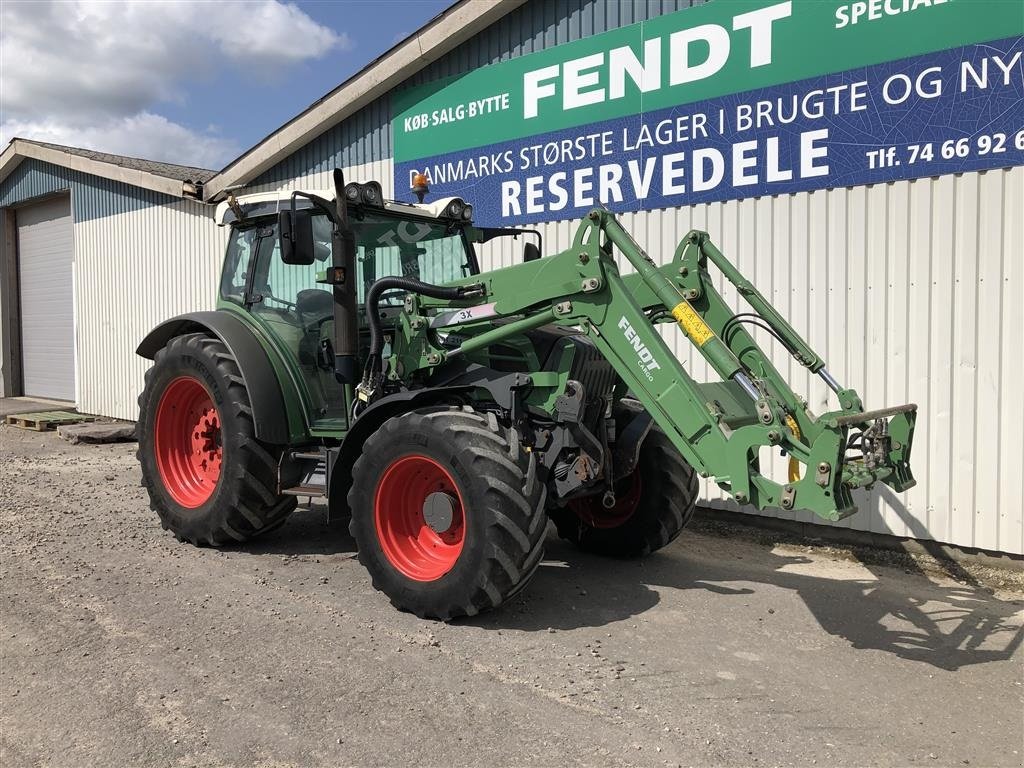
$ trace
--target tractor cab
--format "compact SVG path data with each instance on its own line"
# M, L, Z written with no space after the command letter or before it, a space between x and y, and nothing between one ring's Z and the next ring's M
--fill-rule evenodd
M298 387L309 426L316 431L338 434L346 429L351 395L348 387L340 386L336 372L336 275L339 268L334 237L337 226L337 200L334 190L316 190L293 196L288 192L232 196L216 208L217 224L231 228L218 293L218 308L245 313L278 351ZM345 207L355 253L354 300L360 346L367 344L365 301L368 288L381 277L398 276L434 284L445 283L480 272L471 237L478 238L471 226L472 208L457 197L417 204L383 200L378 183L350 183L344 187ZM380 313L386 322L400 314L404 296L401 290L390 290L380 298Z

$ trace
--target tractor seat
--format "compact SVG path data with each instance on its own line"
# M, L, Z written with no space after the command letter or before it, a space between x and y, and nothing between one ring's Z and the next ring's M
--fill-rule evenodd
M320 289L305 289L298 292L296 298L296 306L298 311L302 316L319 318L330 316L333 312L333 295L331 291Z

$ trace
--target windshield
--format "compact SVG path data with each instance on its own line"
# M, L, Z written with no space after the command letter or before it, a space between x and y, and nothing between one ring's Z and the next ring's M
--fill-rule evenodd
M360 219L353 221L357 246L358 300L362 302L370 284L383 276L404 276L435 284L448 282L472 273L468 250L461 230L440 222L390 218L379 214L368 213ZM401 292L387 292L384 303L401 301Z

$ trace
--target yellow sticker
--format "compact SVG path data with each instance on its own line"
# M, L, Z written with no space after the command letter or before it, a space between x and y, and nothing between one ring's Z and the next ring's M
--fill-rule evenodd
M709 339L714 338L713 332L694 309L685 301L681 301L672 311L673 316L693 342L699 346L703 346Z

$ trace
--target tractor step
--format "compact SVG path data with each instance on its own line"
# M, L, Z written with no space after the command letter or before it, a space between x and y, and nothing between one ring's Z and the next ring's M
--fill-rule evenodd
M281 494L298 497L322 498L327 496L327 465L328 451L324 449L317 450L308 448L289 452L290 459L299 462L316 462L315 466L309 471L298 485L280 490Z
M321 497L325 496L325 487L321 485L316 485L306 484L280 490L282 494L287 495L301 497Z

